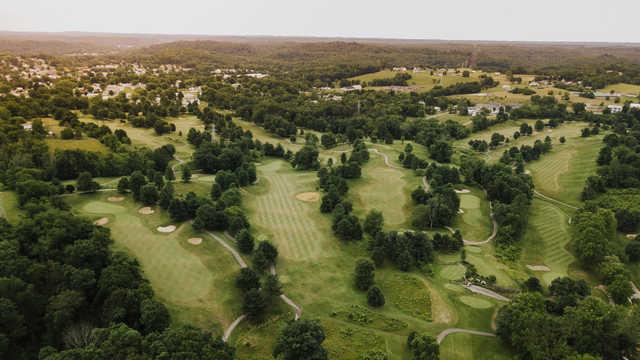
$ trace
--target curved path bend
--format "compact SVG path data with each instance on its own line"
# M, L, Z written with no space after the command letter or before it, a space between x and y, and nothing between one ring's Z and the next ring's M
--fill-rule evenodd
M465 284L464 287L474 293L477 294L483 295L494 299L500 301L508 302L512 301L508 298L496 292L483 287L471 284Z
M491 235L485 240L481 241L477 241L469 240L463 238L463 243L466 245L475 246L479 246L484 245L490 242L496 237L498 229L498 225L497 222L494 217L493 211L491 209L490 215L492 223L492 227L493 227ZM451 227L447 226L446 229L450 231L451 233L455 233L455 230ZM491 208L491 204L490 202L490 206Z
M456 333L463 333L481 336L494 337L497 335L493 333L492 333L474 330L458 328L449 328L442 331L442 332L438 334L436 339L438 344L440 344L448 335Z
M221 237L209 231L205 233L215 240L227 250L234 258L240 267L241 268L248 268L247 264L240 254L226 241ZM237 326L246 318L246 314L242 314L231 324L227 328L224 332L222 339L226 343ZM301 307L296 304L289 298L285 294L281 294L280 297L285 303L293 308L295 313L294 319L297 320L301 317L302 311ZM270 272L274 275L276 275L275 266L271 265ZM229 233L225 232L225 235L232 239L234 238Z
M392 163L391 162L387 154L381 152L377 149L373 148L370 148L369 150L383 157L384 161L384 162L388 167L396 169L405 169Z

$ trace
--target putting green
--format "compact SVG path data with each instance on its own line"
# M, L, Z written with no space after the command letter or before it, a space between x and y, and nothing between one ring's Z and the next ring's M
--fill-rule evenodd
M459 299L464 304L473 308L480 309L487 309L492 307L493 305L490 301L473 296L470 296L466 295L464 296L460 296Z
M478 254L483 252L481 247L475 246L467 246L466 248L465 246L465 251L469 253L471 253Z
M454 284L448 283L443 286L446 288L446 289L457 293L461 293L465 291L465 290L462 286Z
M466 271L466 269L463 265L459 264L455 264L457 265L448 265L444 266L440 272L440 276L445 279L450 280L457 280L463 277Z
M481 199L478 197L474 195L466 193L467 194L461 194L459 195L460 199L460 207L464 209L466 214L466 210L476 209L480 207L481 203Z

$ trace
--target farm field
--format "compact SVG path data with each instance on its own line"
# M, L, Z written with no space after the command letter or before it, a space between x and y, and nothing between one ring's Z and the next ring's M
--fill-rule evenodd
M190 324L211 330L219 334L239 313L238 293L233 284L238 268L232 257L216 242L206 235L194 233L189 223L179 224L175 232L168 234L159 233L155 227L169 225L168 215L159 209L153 215L143 215L137 212L141 205L128 198L121 202L111 202L106 199L114 193L75 195L67 198L76 213L92 219L107 217L109 223L104 225L110 229L117 249L122 250L134 256L140 263L145 274L157 295L168 307L176 324ZM196 246L186 242L191 237L202 237L203 243Z

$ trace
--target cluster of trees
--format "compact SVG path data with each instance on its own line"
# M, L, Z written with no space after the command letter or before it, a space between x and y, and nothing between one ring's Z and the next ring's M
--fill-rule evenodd
M361 240L363 233L363 229L359 219L353 212L352 204L344 198L348 190L347 179L353 179L361 177L361 165L369 160L369 153L364 143L360 141L356 141L353 145L353 150L347 159L346 153L341 154L341 160L339 165L335 166L330 162L330 166L321 168L318 172L320 186L324 191L320 207L321 212L326 213L332 213L332 228L335 234L342 240Z
M162 303L155 299L152 289L142 274L137 262L121 253L113 253L110 248L111 241L108 229L95 226L89 221L75 216L68 212L45 205L14 226L0 219L0 314L0 356L7 359L39 356L49 359L66 359L71 357L106 359L116 357L124 350L117 345L126 345L117 339L125 333L129 339L137 338L140 342L127 342L133 353L139 354L141 358L152 358L158 345L165 344L169 353L184 351L199 355L206 353L205 347L178 349L188 343L171 344L183 334L194 335L205 345L222 355L220 359L232 359L233 351L221 342L198 330L187 328L166 329L170 322L169 313Z
M413 153L413 147L410 142L405 145L404 152L400 153L398 159L402 163L403 167L413 170L427 168L428 164L426 160L420 158Z
M413 268L419 268L428 263L432 262L434 258L434 246L433 242L425 232L409 232L399 233L394 231L388 232L379 231L370 241L369 248L372 259L377 266L382 266L387 261L391 261L400 271L409 271Z
M373 307L382 307L385 303L385 299L381 289L377 286L375 286L375 266L372 261L365 259L360 259L356 264L354 272L354 279L355 285L358 290L367 292L367 303Z
M378 79L374 79L368 84L371 86L407 86L407 81L411 79L411 75L405 72L401 72L396 74L391 78Z
M550 137L546 135L544 142L540 140L536 140L533 146L527 145L522 145L518 148L514 146L509 149L504 151L500 161L505 164L516 164L518 173L523 171L523 163L534 161L539 159L541 155L549 152L552 148L552 141Z
M242 291L243 301L242 307L243 311L251 321L258 322L262 321L266 312L270 306L273 306L282 293L282 286L277 275L269 274L265 275L263 280L259 273L248 267L241 269L235 281L235 286Z
M533 194L533 183L531 177L525 174L514 172L511 167L504 164L489 165L481 160L470 158L463 158L461 167L461 171L467 181L480 185L486 192L488 199L492 201L494 217L499 226L495 242L499 245L505 247L515 244L521 237L526 227L528 216L528 210Z
M523 88L515 87L517 88L513 88L510 92L514 94L521 94L527 96L533 95L536 94L536 91L527 87L521 87Z
M459 178L457 174L457 170L442 166L437 168L433 163L427 171L434 169L429 173L438 175L433 178L429 192L427 192L421 187L414 190L411 195L414 202L417 204L413 211L412 218L412 225L420 229L430 229L448 226L452 224L458 211L460 203L459 198L454 189L453 184L459 183Z
M546 298L539 292L530 292L522 294L509 304L501 308L496 319L498 337L522 358L539 359L593 358L613 359L620 358L633 358L637 356L637 348L640 314L635 306L631 310L613 305L594 297L588 296L588 286L566 279L556 279L549 288L550 297Z

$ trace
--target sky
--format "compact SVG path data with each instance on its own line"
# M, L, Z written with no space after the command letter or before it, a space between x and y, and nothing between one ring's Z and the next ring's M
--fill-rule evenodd
M640 14L640 1L636 0L459 0L455 1L409 0L204 0L26 0L11 1L10 7L1 3L10 0L1 0L0 5L0 30L53 32L76 31L122 33L189 34L210 35L257 35L425 39L464 40L640 42L640 32L637 25Z

